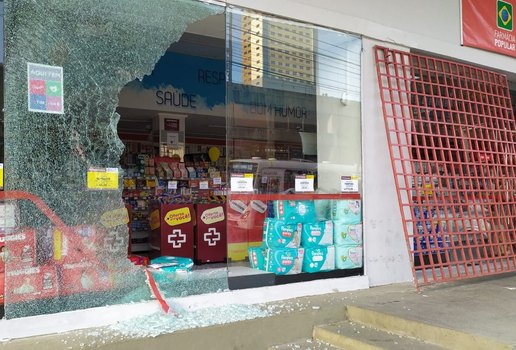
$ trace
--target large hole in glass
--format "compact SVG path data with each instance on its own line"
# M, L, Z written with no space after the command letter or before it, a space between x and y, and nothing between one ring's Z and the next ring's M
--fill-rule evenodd
M6 44L5 73L6 105L5 130L5 197L26 199L7 202L14 211L4 210L10 218L4 228L5 237L6 317L11 318L149 299L150 295L143 270L133 265L127 258L128 230L123 212L122 193L122 172L118 166L124 146L116 134L119 115L115 112L119 90L127 83L148 73L171 44L177 42L189 24L213 14L222 12L223 8L185 0L170 1L158 0L142 2L124 1L120 2L100 1L94 5L80 1L57 2L49 0L35 1L5 1ZM30 90L31 79L46 85L45 77L37 79L28 68L28 62L62 69L62 85L54 84L52 89ZM58 95L63 90L64 113L28 112L31 95ZM87 173L97 168L118 185L106 190L88 189ZM31 106L48 108L40 103Z

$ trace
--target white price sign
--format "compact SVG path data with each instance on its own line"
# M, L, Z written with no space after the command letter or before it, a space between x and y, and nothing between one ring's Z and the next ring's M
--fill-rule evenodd
M359 184L358 177L354 176L341 176L341 192L346 193L354 192L358 192L358 188Z
M230 187L232 192L253 192L253 174L232 174L231 176L230 183Z
M207 181L200 181L199 185L199 189L204 190L210 189L209 188L209 182Z
M178 185L178 182L176 181L168 181L168 189L172 190L176 190Z
M315 176L313 175L297 175L295 179L295 191L298 192L314 192L314 180Z
M214 178L213 179L213 184L216 185L221 185L222 182L220 177L216 177Z

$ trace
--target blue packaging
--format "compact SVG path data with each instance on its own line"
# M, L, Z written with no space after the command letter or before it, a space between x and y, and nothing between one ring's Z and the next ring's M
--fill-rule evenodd
M363 245L336 245L335 248L335 261L337 269L350 269L359 268L363 266Z
M296 274L301 272L303 263L304 252L304 248L276 248L274 249L268 249L267 254L266 262L267 266L267 271L274 273L277 275Z
M296 248L300 246L300 241L302 226L302 224L296 223L288 223L282 220L270 218L265 218L263 229L263 244L270 248Z
M333 200L332 203L332 207L331 212L333 220L338 221L349 224L357 224L361 222L361 200Z
M344 222L340 221L333 221L334 235L334 245L359 245L363 243L362 224L348 224Z
M319 246L315 247L306 248L304 253L303 266L302 271L310 273L320 272L325 271L330 271L335 269L335 246Z
M315 209L315 205L313 200L302 200L298 201L282 200L280 201L274 201L274 211L276 219L283 220L289 223L307 223L316 221Z
M151 260L149 267L155 269L157 269L168 272L190 272L194 264L192 259L183 257L162 256Z
M302 229L301 240L301 244L303 247L324 246L332 245L333 243L334 228L333 222L328 220L320 222L303 224Z
M251 268L254 268L265 271L266 269L267 248L265 247L249 247L248 250L248 255Z
M323 221L330 220L331 218L331 200L314 200L315 212L316 217L316 221Z

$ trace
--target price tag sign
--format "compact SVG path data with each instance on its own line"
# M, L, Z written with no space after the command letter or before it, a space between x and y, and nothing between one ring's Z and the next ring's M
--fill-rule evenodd
M118 168L89 168L87 174L87 188L91 190L117 190L119 186Z
M176 190L178 187L178 182L176 181L168 181L167 186L168 189L171 190Z
M315 176L313 175L297 175L295 179L295 191L298 192L314 192L314 182Z
M347 193L358 192L359 181L357 176L341 176L341 192L343 193Z
M220 185L222 184L221 177L216 177L214 178L213 179L213 184L216 185Z
M232 192L253 192L253 174L232 174L231 176L230 183L230 187Z
M204 190L210 189L209 188L209 182L207 181L200 181L199 185L199 189Z

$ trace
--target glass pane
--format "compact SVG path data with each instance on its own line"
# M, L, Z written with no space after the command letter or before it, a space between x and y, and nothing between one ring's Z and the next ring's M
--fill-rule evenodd
M4 208L4 247L6 286L6 316L9 318L149 299L151 295L144 270L128 260L128 215L121 196L123 172L119 164L124 147L116 133L119 116L116 112L119 91L128 83L149 73L171 44L178 41L189 24L221 12L224 8L187 0L111 1L99 0L94 3L76 0L63 1L47 0L5 1L6 48L5 69L5 195L10 199ZM173 274L155 273L156 281L168 297L223 289L227 282L225 271L220 275L186 274L176 278Z
M277 284L320 278L362 274L361 193L360 66L361 39L347 34L238 9L234 9L227 15L228 51L227 119L228 123L228 174L230 186L228 201L228 256L230 260L230 288Z

